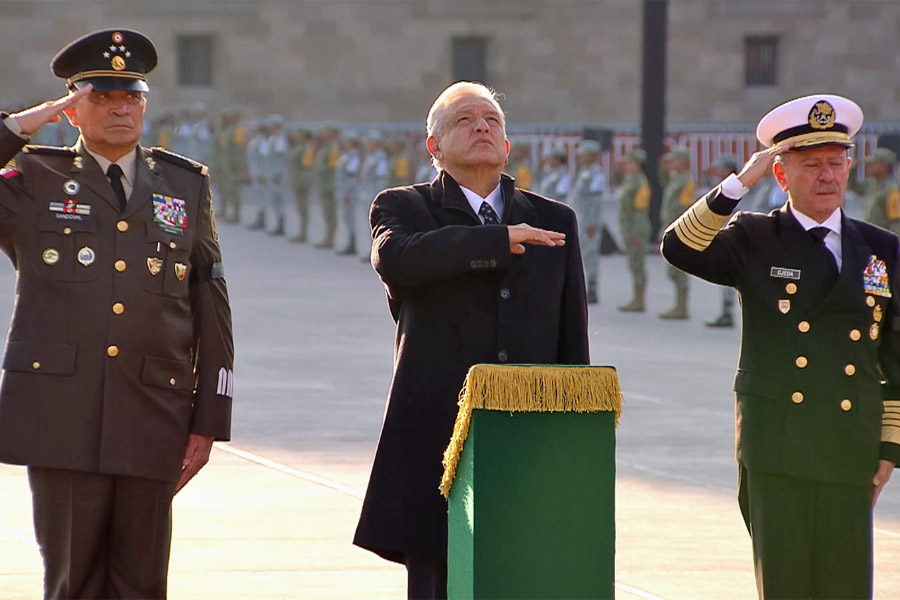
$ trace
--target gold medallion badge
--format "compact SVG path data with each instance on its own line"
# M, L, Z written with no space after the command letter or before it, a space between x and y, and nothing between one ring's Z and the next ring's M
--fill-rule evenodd
M832 105L826 101L823 100L816 103L811 110L808 117L809 124L813 129L820 130L826 130L830 129L834 126L836 117L834 109Z
M111 60L111 67L115 70L120 71L125 69L125 61L120 55L114 55Z
M879 332L879 326L877 323L873 323L870 328L869 333L870 338L874 341L878 338Z
M154 257L147 257L147 266L150 274L154 276L159 274L162 270L163 262L161 259Z
M880 323L883 317L883 312L881 306L875 306L873 310L873 318L876 323Z
M43 251L42 256L43 261L48 265L52 265L57 263L59 259L59 253L56 249L48 248Z

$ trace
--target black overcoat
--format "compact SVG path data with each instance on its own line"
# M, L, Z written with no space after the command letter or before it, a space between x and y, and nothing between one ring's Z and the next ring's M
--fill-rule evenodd
M457 184L447 173L442 173L431 183L387 190L378 195L369 214L374 241L372 263L385 285L391 314L396 322L395 365L384 423L354 543L393 561L403 562L405 554L440 556L446 553L447 504L438 490L442 472L442 456L450 438L458 408L458 396L468 369L476 363L588 364L587 303L575 214L568 206L516 188L512 179L504 175L501 183L504 205L503 224L526 224L567 234L565 247L527 246L524 255L511 255L506 225L482 225Z

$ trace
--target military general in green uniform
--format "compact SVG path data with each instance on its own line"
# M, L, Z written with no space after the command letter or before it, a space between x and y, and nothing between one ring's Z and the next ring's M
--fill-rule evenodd
M686 148L676 148L664 156L668 169L661 210L661 222L665 224L672 224L694 202L696 189L690 170L690 151ZM688 297L689 285L688 274L670 265L668 271L668 276L675 286L675 304L671 309L660 314L660 318L667 319L689 319Z
M146 75L157 63L155 47L144 35L123 28L92 33L69 44L52 60L52 73L65 80L70 95L11 115L0 114L0 194L0 246L17 268L16 299L0 377L0 461L26 466L33 499L35 532L44 563L45 598L165 598L171 534L171 498L207 461L214 440L229 440L233 389L233 351L231 318L206 166L158 148L148 149L139 145L146 105ZM64 112L81 134L74 147L27 146L28 137Z
M621 166L624 179L618 193L620 229L629 269L633 282L633 298L626 304L619 306L619 310L627 312L645 312L646 277L645 258L652 227L649 213L651 194L648 180L643 171L643 165L646 159L646 153L638 148L627 154Z

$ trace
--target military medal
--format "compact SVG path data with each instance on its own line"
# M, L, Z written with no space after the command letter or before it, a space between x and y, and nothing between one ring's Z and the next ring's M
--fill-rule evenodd
M881 306L875 306L873 310L873 318L876 323L880 323L883 317L883 312Z
M791 303L789 299L778 299L778 307L779 311L783 314L787 314L790 310L791 306Z
M183 281L186 275L187 269L187 265L182 263L176 262L174 266L175 275L179 281Z
M150 274L154 276L159 274L162 270L163 262L161 259L154 257L147 257L147 266Z
M892 296L889 283L889 279L885 262L877 259L876 255L871 255L863 273L864 293L876 295L888 298Z
M74 195L78 193L80 189L79 183L73 179L70 179L65 181L63 186L64 190L67 195Z
M158 224L162 229L168 233L179 235L183 235L183 231L187 229L188 224L186 210L186 204L184 200L161 194L155 193L152 196L152 201L154 213L154 222Z
M869 333L870 338L874 341L878 338L879 332L879 326L877 323L873 323L870 328Z
M43 251L42 256L43 261L48 265L52 265L57 263L59 259L59 253L56 249L48 248Z
M88 266L93 263L96 257L94 250L87 246L84 246L78 251L77 256L77 261L84 266Z

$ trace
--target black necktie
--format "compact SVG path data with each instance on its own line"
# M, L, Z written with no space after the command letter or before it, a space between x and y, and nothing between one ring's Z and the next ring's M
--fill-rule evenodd
M107 170L106 174L109 179L115 195L119 203L120 208L120 212L124 212L127 202L124 188L121 179L123 172L120 166L115 163L111 163Z
M826 253L835 275L839 272L837 265L836 258L834 255L825 243L825 239L831 231L830 227L818 226L809 229L808 232L819 242Z
M487 201L483 201L481 205L478 213L482 218L485 225L494 224L499 224L499 218L497 214L491 206Z

